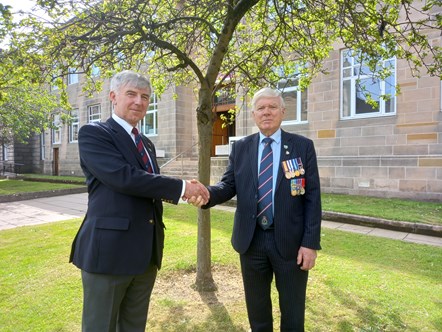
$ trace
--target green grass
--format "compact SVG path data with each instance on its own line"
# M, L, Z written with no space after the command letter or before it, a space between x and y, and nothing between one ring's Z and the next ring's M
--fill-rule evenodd
M332 230L322 229L322 249L319 253L316 267L310 272L306 316L306 331L420 331L442 331L442 248L416 244ZM71 242L82 220L74 220L0 231L0 331L54 331L73 332L80 331L82 298L81 282L79 271L67 262ZM231 332L248 331L244 301L236 301L221 303L206 301L203 307L195 305L190 299L182 298L178 300L165 293L161 294L155 293L152 299L148 331L180 331ZM197 232L196 208L182 204L177 207L165 203L166 243L163 267L159 274L159 281L174 277L175 283L181 282L178 276L184 276L195 268ZM222 267L229 269L239 280L238 256L231 247L230 242L233 214L212 209L212 261L215 269ZM274 291L275 325L278 326L277 297ZM201 312L208 307L210 312L204 317Z
M438 224L442 225L442 202L425 202L401 199L368 197L364 196L331 194L322 194L322 205L323 210L361 215L381 218L385 219L433 224Z
M50 191L63 189L78 188L79 184L56 183L42 182L35 182L19 180L14 180L0 179L0 195L10 195L20 193L39 192L46 191Z
M56 181L61 182L65 181L70 182L74 182L80 184L84 184L85 182L85 177L83 176L56 176L40 174L32 174L28 173L30 174L22 174L21 177L27 180L32 180L34 179L39 180Z

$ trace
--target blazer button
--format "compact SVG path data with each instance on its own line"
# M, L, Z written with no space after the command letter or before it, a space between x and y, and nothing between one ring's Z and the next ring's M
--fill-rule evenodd
M151 219L147 221L151 224L154 224L154 220L152 219Z

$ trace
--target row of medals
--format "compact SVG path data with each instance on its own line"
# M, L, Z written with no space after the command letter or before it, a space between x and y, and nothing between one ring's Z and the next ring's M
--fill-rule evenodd
M285 176L287 179L291 179L291 195L294 196L301 195L305 194L305 178L297 179L292 178L298 177L305 174L301 158L294 159L283 161L282 165L285 172Z

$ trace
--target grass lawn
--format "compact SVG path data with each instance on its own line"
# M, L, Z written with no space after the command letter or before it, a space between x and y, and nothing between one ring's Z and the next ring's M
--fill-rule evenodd
M10 195L20 193L37 192L58 190L63 189L78 188L79 184L56 183L42 182L35 182L19 180L0 179L0 195Z
M442 225L442 202L423 202L410 200L390 198L382 198L351 195L327 194L322 194L322 204L323 210L361 215L393 220L415 222L421 223Z
M319 254L317 266L310 272L306 316L306 331L442 331L442 248L428 246L326 229L322 229L322 249ZM243 298L238 256L231 247L230 242L233 214L217 210L212 211L212 258L214 278L220 288L217 293L199 294L191 288L196 262L196 243L197 237L196 208L182 204L177 207L165 203L166 243L163 267L159 274L151 304L148 331L205 332L239 332L248 330L246 311ZM35 226L0 231L0 331L44 331L73 332L80 331L82 298L81 282L79 271L67 262L71 243L81 221L77 219ZM279 328L277 296L274 291L275 328Z

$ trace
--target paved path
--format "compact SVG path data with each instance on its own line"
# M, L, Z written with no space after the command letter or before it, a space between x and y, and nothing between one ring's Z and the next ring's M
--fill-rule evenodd
M21 226L34 225L83 217L87 208L87 193L66 195L4 203L0 203L0 231ZM323 227L375 236L384 237L399 240L442 247L442 238L403 232L387 230L374 227L360 226L336 222L332 222L324 220L322 224ZM219 206L218 209L234 211L235 207Z

